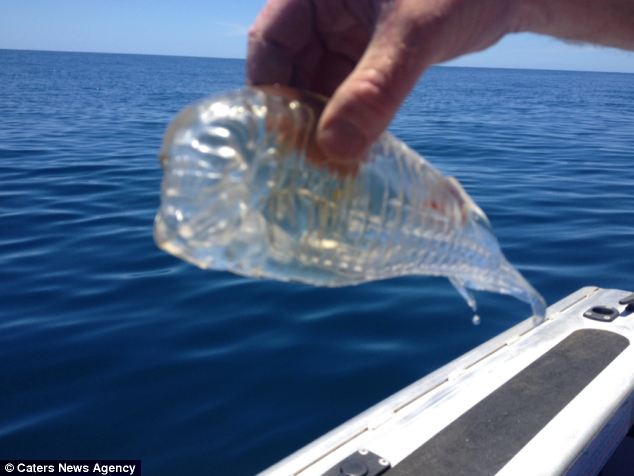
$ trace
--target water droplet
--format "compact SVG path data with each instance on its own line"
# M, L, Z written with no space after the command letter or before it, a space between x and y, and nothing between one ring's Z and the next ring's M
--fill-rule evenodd
M467 303L470 308L475 312L477 309L477 304L475 298L472 293L468 290L463 282L458 279L454 277L448 277L451 283Z

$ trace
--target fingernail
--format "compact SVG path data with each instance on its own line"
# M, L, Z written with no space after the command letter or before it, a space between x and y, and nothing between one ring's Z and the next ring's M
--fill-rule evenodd
M347 120L340 120L332 123L318 132L318 142L323 151L328 155L336 159L343 160L354 160L360 157L367 145L367 141L365 136L357 126Z

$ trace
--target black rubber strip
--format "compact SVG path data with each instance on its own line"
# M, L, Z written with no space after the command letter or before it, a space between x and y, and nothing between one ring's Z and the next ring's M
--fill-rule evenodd
M609 331L587 329L574 332L518 374L446 427L389 471L388 476L412 476L431 475L435 476L486 475L495 474L583 389L629 345L629 339Z

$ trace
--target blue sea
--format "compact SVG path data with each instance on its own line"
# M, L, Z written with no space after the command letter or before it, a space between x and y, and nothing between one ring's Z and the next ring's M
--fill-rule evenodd
M161 171L156 157L166 125L181 108L200 97L244 85L244 60L13 51L3 50L0 61L0 458L109 458L142 459L145 472L152 475L249 475L261 470L378 401L529 316L529 306L511 298L478 293L480 326L471 325L472 312L445 279L407 277L334 290L242 278L227 273L201 271L158 250L152 240L153 218L158 206ZM634 291L634 75L623 74L436 67L426 73L394 120L390 130L447 174L457 177L488 215L507 256L551 304L586 284Z

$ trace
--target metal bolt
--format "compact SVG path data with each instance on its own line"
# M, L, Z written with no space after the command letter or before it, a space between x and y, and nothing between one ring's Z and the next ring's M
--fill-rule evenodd
M368 469L366 465L361 462L357 461L348 461L343 463L340 467L340 472L342 476L364 476L368 474Z
M383 458L382 458L378 461L380 465L384 466L388 466L390 465L389 461Z
M362 455L366 455L368 454L368 450L366 449L361 449L357 452Z

